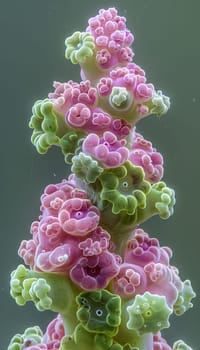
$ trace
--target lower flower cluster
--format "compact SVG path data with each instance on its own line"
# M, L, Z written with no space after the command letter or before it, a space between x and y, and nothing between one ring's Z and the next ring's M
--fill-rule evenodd
M70 278L73 283L84 290L93 290L107 288L110 282L111 290L126 298L134 297L139 292L152 291L169 298L169 304L173 304L181 287L177 270L169 266L169 260L172 254L170 248L160 247L157 239L151 239L142 229L137 229L132 235L131 239L127 242L124 253L124 259L116 252L115 237L110 235L106 229L100 225L100 210L88 199L86 191L78 189L71 175L70 179L54 185L47 186L41 198L41 214L38 221L34 221L31 227L32 240L23 240L19 248L19 254L24 260L25 264L29 265L34 271L49 273L56 272L63 273ZM107 202L112 198L115 212L117 207L117 190L110 190L111 194L103 188L102 195ZM138 180L139 186L145 188L145 184L138 171ZM114 175L110 184L114 185ZM120 199L124 197L119 193ZM112 196L116 193L116 199ZM131 217L132 212L128 213Z
M33 350L59 350L61 341L65 334L63 322L59 314L54 320L50 322L44 334L38 326L30 327L25 330L24 334L17 334L13 337L9 346L7 350L28 350L26 349Z
M169 327L169 317L173 312L177 315L181 315L192 306L191 300L195 296L189 280L182 281L176 268L169 263L173 253L169 247L161 247L157 238L152 238L140 228L135 229L130 235L124 247L123 257L116 253L116 245L108 231L100 225L100 211L88 198L86 192L77 187L73 175L68 180L46 187L41 197L41 214L38 221L34 221L31 227L32 240L23 240L19 248L19 253L30 270L21 265L11 274L11 294L19 305L23 305L28 301L33 301L38 311L51 310L61 315L48 326L47 331L43 337L37 327L29 329L22 335L17 335L12 339L9 350L22 349L36 350L43 349L51 350L55 349L66 350L78 348L82 341L93 346L98 349L132 349L132 343L138 349L141 339L151 334L156 334L161 330ZM68 324L72 309L75 314L72 334L68 329L63 333L63 322ZM130 344L124 344L123 331L125 326L131 340ZM155 338L155 350L163 340L158 334ZM60 292L57 294L58 287Z
M54 320L50 322L44 334L38 326L27 328L23 334L17 334L12 338L7 350L69 350L78 350L79 348L86 350L89 346L95 350L137 350L137 347L133 347L128 343L122 346L117 341L113 340L106 334L112 333L117 326L119 321L116 316L112 319L112 313L113 315L112 307L117 307L116 313L120 314L117 297L112 301L112 305L107 304L105 308L106 310L95 308L96 318L103 319L103 313L106 313L108 322L96 323L95 318L91 320L89 316L91 304L89 303L93 300L95 307L100 307L97 305L101 302L101 298L96 302L95 298L91 294L88 298L84 296L79 297L77 301L79 305L83 305L79 309L78 313L80 321L75 330L73 337L66 335L62 319L58 313L57 317ZM183 341L181 340L175 341L172 348L163 337L160 332L154 334L152 341L152 350L193 350ZM85 325L87 317L90 319L89 325ZM101 332L103 326L107 328L107 332Z

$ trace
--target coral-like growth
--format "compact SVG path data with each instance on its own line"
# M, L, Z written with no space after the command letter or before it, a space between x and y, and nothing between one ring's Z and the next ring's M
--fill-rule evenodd
M33 131L31 140L39 153L46 153L51 146L59 146L64 156L65 162L71 166L71 175L60 183L48 185L41 196L40 215L31 225L31 239L21 241L18 252L27 267L20 265L12 272L10 285L11 295L20 306L31 300L39 311L50 310L58 314L43 333L37 326L27 328L23 334L16 334L11 340L7 350L187 350L192 349L180 339L171 348L159 331L169 327L169 317L173 312L177 315L181 315L193 306L192 301L195 295L189 280L182 281L177 268L171 265L172 251L169 247L160 245L158 239L152 237L139 226L154 215L158 215L162 219L167 219L172 215L175 202L175 192L161 180L164 174L163 157L138 131L137 125L139 120L151 114L161 115L166 113L170 106L170 100L148 80L144 70L133 61L134 54L131 45L135 39L126 25L126 18L117 14L116 8L101 9L97 15L89 20L87 28L82 31L77 31L66 39L65 57L73 63L80 65L81 82L53 82L54 91L49 93L47 98L35 101L29 126Z

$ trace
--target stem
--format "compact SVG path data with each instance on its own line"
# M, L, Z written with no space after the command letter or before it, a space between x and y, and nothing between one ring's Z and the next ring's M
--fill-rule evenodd
M115 338L115 340L121 344L122 345L126 345L124 344L129 343L132 347L136 347L140 350L153 350L153 334L151 333L140 335L134 330L132 328L131 330L127 328L128 317L127 310L127 306L132 302L128 301L122 301L122 317L121 324L119 328L119 331Z
M78 321L76 317L76 311L77 307L76 305L72 305L74 306L68 312L64 313L60 313L61 316L63 321L65 331L65 335L72 335L76 326L77 326L78 322Z
M104 76L105 75L105 71L102 71L97 64L95 56L93 55L92 57L88 57L86 62L81 64L82 72L84 72L84 76L82 76L83 80L90 80L92 86L96 86L100 78ZM109 71L108 72L109 74Z

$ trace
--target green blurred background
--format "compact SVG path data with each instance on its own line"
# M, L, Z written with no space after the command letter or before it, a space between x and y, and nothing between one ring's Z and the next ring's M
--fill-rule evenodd
M168 185L176 189L177 202L174 216L167 221L163 221L156 217L148 221L143 227L153 236L158 237L163 245L168 245L174 249L173 264L179 268L182 279L190 278L196 292L200 296L199 231L199 173L200 169L199 160L200 143L199 138L200 122L199 118L200 100L199 82L200 72L199 64L200 60L200 4L199 0L123 0L119 1L53 0L1 0L0 24L1 130L1 221L0 236L1 258L0 310L1 320L0 341L2 350L6 349L11 337L17 332L21 333L26 327L37 324L44 328L53 315L47 312L39 313L31 303L23 307L18 307L9 295L9 274L22 261L17 256L17 250L21 240L30 238L29 233L30 223L38 217L40 203L39 198L45 185L54 182L58 182L68 174L69 170L64 163L60 150L55 148L51 150L44 156L38 155L30 142L31 132L28 127L28 122L31 115L31 107L36 99L45 98L52 89L53 80L64 81L71 79L79 81L79 68L64 59L64 38L76 30L84 30L89 17L94 16L100 8L115 7L127 18L128 27L135 35L134 49L136 62L146 70L148 81L154 83L155 87L171 97L172 106L168 114L159 119L152 116L140 122L137 129L163 153L165 161L165 180ZM171 328L165 332L170 344L181 337L195 349L199 348L199 321L200 317L199 296L194 300L194 308L179 318L174 316L171 319Z

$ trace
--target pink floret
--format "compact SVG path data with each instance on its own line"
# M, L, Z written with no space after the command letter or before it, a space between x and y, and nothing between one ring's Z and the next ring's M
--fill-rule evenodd
M144 116L149 113L149 109L146 103L151 100L154 94L155 90L153 84L146 82L146 78L145 73L139 66L134 63L128 63L126 67L118 67L110 71L109 75L106 77L102 77L97 85L98 95L104 99L107 95L108 99L113 89L115 87L125 88L129 94L129 107L133 109L133 106L139 115Z
M150 238L148 234L141 229L136 229L133 236L127 243L124 260L125 264L133 264L141 268L146 279L145 290L153 294L164 295L166 299L169 306L172 307L176 300L177 300L178 292L181 291L182 285L177 269L169 264L170 259L172 256L172 252L170 248L166 247L160 247L158 240L154 238Z
M145 292L146 284L146 275L142 267L136 265L125 263L124 263L120 266L120 270L118 275L113 279L112 284L112 292L119 295L123 298L132 298L137 294L142 294Z
M95 109L94 111L93 109L93 116L92 120L93 128L91 129L95 130L99 130L97 129L103 130L107 130L110 125L112 121L112 120L111 116L103 111L104 110L99 109Z
M78 242L74 240L67 239L61 243L63 245L54 245L48 246L47 244L43 246L42 244L39 245L35 257L35 264L34 268L37 270L47 272L62 272L67 273L71 267L77 260L80 255L80 251L78 249Z
M25 342L23 349L24 350L56 350L59 348L57 347L49 347L48 344L42 343L29 346L29 342Z
M98 236L100 240L100 244L103 248L104 240L109 238L102 231L96 230L99 222L100 213L98 208L93 205L89 199L86 199L86 192L77 188L71 176L70 179L57 184L46 186L44 193L41 197L41 214L38 221L34 221L31 226L31 233L33 237L31 240L22 242L19 248L19 254L24 260L26 264L38 271L51 272L63 272L67 273L71 267L75 264L82 254L82 250L78 246L81 240L91 233L94 238ZM110 243L105 247L107 248Z
M110 168L119 166L123 164L128 158L128 154L129 154L128 150L125 146L126 142L124 139L120 140L117 140L117 138L113 133L109 132L105 132L101 138L97 135L95 134L91 134L86 137L83 143L83 151L91 155L98 160L106 167L110 167Z
M94 132L99 135L103 135L104 132L108 131L112 132L119 138L129 135L131 127L125 120L119 119L113 119L112 116L107 113L100 108L93 108L89 107L82 103L79 103L72 106L68 111L66 115L66 122L70 127L79 129L88 133L92 133Z
M82 190L76 188L76 185L71 181L63 180L63 182L56 184L48 185L45 189L44 194L42 194L41 199L41 208L40 206L41 212L45 210L48 215L57 216L58 211L66 200L72 198L76 197L81 198L86 198L87 196L86 192Z
M152 143L149 141L145 140L143 136L138 133L135 133L131 147L132 149L129 154L129 160L135 165L140 166L143 168L145 175L145 179L150 182L153 183L160 181L163 176L163 158L161 154L154 148L152 147Z
M112 91L113 83L112 79L109 77L102 77L99 82L97 86L98 88L98 92L101 97L109 96L110 95Z
M51 102L53 103L55 111L63 115L67 115L66 114L70 107L71 107L75 104L80 103L88 105L86 106L91 106L95 104L97 97L97 92L95 88L91 86L90 80L86 80L79 83L79 84L75 82L71 81L69 81L65 83L54 82L54 88L55 88L54 92L50 93L49 94L48 96Z
M101 254L97 255L87 256L81 257L75 265L70 272L70 276L73 282L80 288L87 290L94 290L99 289L106 288L110 280L118 274L119 270L119 265L120 259L111 253L104 250Z
M65 334L65 332L63 322L60 315L58 315L54 320L50 322L43 337L43 341L48 344L48 350L59 349L60 343Z
M166 340L162 337L160 332L158 333L153 335L153 350L172 350L172 349L168 344Z
M154 238L150 238L148 234L141 229L136 229L134 233L133 238L128 241L126 247L124 260L125 262L135 264L140 266L144 266L151 262L157 263L159 262L165 265L169 265L169 260L172 256L172 252L170 248L166 247L160 247L158 240Z
M138 82L138 83L135 89L134 94L135 99L139 102L145 102L151 99L153 95L154 89L154 88L153 84L149 83L147 84L142 82Z
M111 242L110 241L110 236L108 232L103 229L99 226L98 226L87 239L79 243L79 248L82 252L83 256L89 256L98 255L102 253L104 251L108 249L108 250L112 250L113 247Z
M69 124L71 126L81 128L86 124L91 117L91 112L89 108L84 104L80 103L78 103L70 108L68 114L67 112L66 120Z
M65 334L63 322L60 316L59 314L54 320L50 322L50 323L47 327L46 331L42 339L42 343L29 346L29 341L25 342L23 349L26 350L59 350L61 343L61 341Z
M114 69L109 73L109 77L101 78L97 86L99 95L104 96L109 95L112 87L125 87L128 91L132 92L134 101L140 103L145 102L152 98L154 90L154 86L151 84L146 82L145 72L137 65L134 63L130 63L125 67L118 67Z
M162 295L160 296L164 295L169 306L172 307L175 302L177 299L178 295L178 291L179 291L174 282L173 273L173 272L169 266L164 265L160 263L152 263L154 262L147 264L144 268L144 272L145 270L147 278L147 282L146 291L147 291L153 294Z
M131 61L134 55L132 50L129 46L133 43L134 39L132 34L126 27L126 21L125 17L119 16L115 8L110 8L107 10L100 10L98 15L94 17L89 20L87 30L94 38L97 52L96 57L98 63L100 67L105 69L110 68L120 63L126 63Z
M33 239L27 240L29 241L25 240L22 241L18 250L18 252L19 256L23 258L26 265L28 265L31 267L33 267L35 263L35 256L37 247L39 243L38 235L39 225L39 221L34 221L31 226L30 231L33 237Z
M36 250L36 245L34 241L35 240L23 240L20 245L18 252L19 256L23 258L26 265L33 267L34 263L35 252Z
M78 250L78 243L76 239L66 234L62 229L57 218L49 216L42 218L38 225L37 238L38 242L34 258L34 269L37 270L47 272L67 272L80 255L80 250Z
M66 201L61 208L59 212L58 217L60 224L63 230L67 233L74 236L85 236L96 228L99 222L100 214L98 208L92 205L90 200L77 198L73 198Z
M112 125L111 131L119 138L121 137L125 137L129 135L131 131L131 127L130 124L128 124L126 120L120 119L114 119Z

